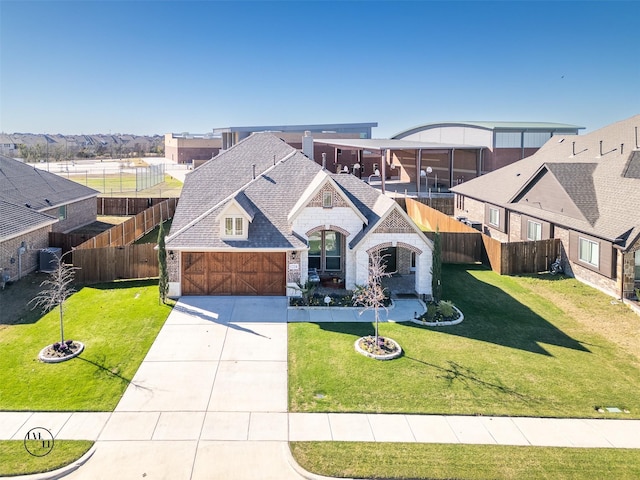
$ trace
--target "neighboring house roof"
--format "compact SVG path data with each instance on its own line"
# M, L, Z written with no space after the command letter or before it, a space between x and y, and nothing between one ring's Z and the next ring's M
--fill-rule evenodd
M48 215L43 212L62 205L66 205L83 199L97 196L99 192L87 187L49 172L44 171L5 156L0 155L0 233L0 241L4 241L50 225L57 222L58 218Z
M0 243L10 239L47 226L56 223L58 219L48 215L32 210L20 205L16 205L0 199L0 209L2 220L0 223Z
M434 128L451 127L469 127L487 130L514 131L572 131L576 134L578 129L584 129L584 127L568 124L548 122L518 122L496 121L452 121L450 122L442 122L428 123L416 126L400 132L392 136L393 139L400 139L417 132Z
M36 211L44 211L59 206L64 205L87 198L97 196L100 192L57 175L37 168L5 156L0 155L0 200L13 204L29 208Z
M640 235L640 152L638 144L637 131L640 126L640 115L635 116L581 136L554 136L534 155L452 188L453 192L502 207L605 239L615 242L623 249L630 248ZM569 197L579 213L559 212L546 209L543 202L527 203L526 196L546 174L554 181L544 183L549 194L563 194Z
M350 205L356 209L366 226L359 239L391 209L398 208L395 202L354 176L331 174L324 170L316 163L272 134L268 133L255 133L188 174L166 244L167 248L187 250L213 250L233 247L252 249L297 249L306 248L306 241L291 230L292 219L302 206L299 201L317 191L320 186L330 183L346 201ZM253 215L247 240L220 239L220 215L230 202L236 202ZM352 247L358 240L354 238L351 242ZM253 165L257 174L253 178Z

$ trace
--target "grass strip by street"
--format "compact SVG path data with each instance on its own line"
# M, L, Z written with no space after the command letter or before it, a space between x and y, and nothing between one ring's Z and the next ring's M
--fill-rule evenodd
M352 345L357 338L373 333L373 325L365 323L289 323L289 407L292 412L351 412L602 418L640 418L640 365L637 357L608 337L611 328L632 329L638 324L637 316L624 305L611 303L611 298L572 279L555 279L551 277L514 277L500 276L482 267L465 265L443 265L444 299L451 299L465 314L464 323L449 327L425 327L409 323L380 325L380 334L397 340L405 351L401 358L387 362L377 362L356 353ZM599 407L619 407L624 413L597 412Z
M5 372L0 390L0 410L21 411L112 411L129 384L171 310L171 306L159 304L157 280L121 281L99 285L85 286L66 301L64 319L65 338L79 341L85 344L85 350L79 357L57 364L46 364L38 361L38 353L44 346L60 340L58 309L41 316L25 315L26 323L1 326L0 332L0 371Z
M291 442L290 446L293 456L301 467L313 473L333 477L401 479L462 479L469 480L492 479L513 480L517 479L538 480L547 479L582 480L601 479L634 480L640 477L640 451L633 449L604 449L475 445L336 442Z
M94 442L82 440L57 440L53 448L49 454L40 457L29 454L24 445L23 440L8 440L4 441L0 441L0 476L11 476L26 475L52 471L70 464L80 458L90 449Z

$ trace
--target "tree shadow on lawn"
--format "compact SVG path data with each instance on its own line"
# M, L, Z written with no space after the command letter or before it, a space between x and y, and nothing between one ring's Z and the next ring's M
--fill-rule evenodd
M590 353L583 343L571 337L541 316L503 290L476 278L469 272L474 271L488 271L485 267L473 265L447 265L443 272L443 284L446 288L442 299L450 299L464 314L464 322L454 326L432 327L422 326L409 322L405 324L409 327L436 331L443 334L459 336L548 356L553 356L540 344L548 344ZM552 312L558 308L551 305L547 311ZM564 314L558 310L559 316Z
M118 368L108 367L105 355L100 355L94 360L89 359L81 355L75 359L83 361L96 367L94 374L95 377L100 377L104 376L110 378L114 378L119 380L127 386L132 385L136 388L147 390L151 389L135 383L130 379L120 375Z
M507 395L529 404L538 403L538 399L521 393L513 389L494 381L488 381L481 378L474 370L459 363L451 360L446 361L447 366L441 366L409 355L407 351L403 350L401 358L411 361L438 372L434 377L446 381L450 386L455 383L461 383L464 387L473 392L476 387L496 392L497 394ZM360 337L368 335L373 335L375 331L373 324L361 322L354 323L338 322L320 322L316 323L311 323L323 330L346 335L353 336L354 340ZM418 326L410 322L401 324L405 326Z

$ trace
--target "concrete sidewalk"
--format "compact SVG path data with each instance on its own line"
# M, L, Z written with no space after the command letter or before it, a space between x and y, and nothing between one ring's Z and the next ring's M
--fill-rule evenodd
M360 316L352 310L287 309L286 298L228 297L183 297L174 308L114 412L0 412L0 439L22 440L30 428L43 427L51 431L55 439L86 439L96 441L95 454L67 479L155 478L180 479L290 479L303 478L291 467L287 441L346 441L481 444L611 448L640 448L640 420L556 419L423 415L287 413L287 315L290 321L372 321L372 311ZM416 300L399 300L384 316L383 321L401 321L410 319L421 304Z

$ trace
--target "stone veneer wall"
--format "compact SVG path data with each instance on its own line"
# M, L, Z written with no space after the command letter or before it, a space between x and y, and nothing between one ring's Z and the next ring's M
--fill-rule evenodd
M412 252L405 248L399 247L397 250L397 263L396 267L399 274L404 275L411 273L410 271L411 265L411 256Z
M464 201L464 208L459 208L456 201L456 206L454 210L454 217L464 216L469 220L480 222L483 224L483 233L501 242L515 241L519 241L519 239L509 238L509 235L498 230L485 223L485 203L465 196Z
M640 253L640 245L636 245L637 249L633 251L624 253L622 264L623 274L623 298L633 298L635 294L635 255Z
M509 242L515 242L522 241L522 228L521 215L517 213L513 212L509 212L509 221L508 232Z
M48 248L50 225L21 236L16 237L0 243L0 269L5 268L5 273L9 275L11 280L18 280L20 262L22 265L21 272L22 276L39 268L39 255L40 249ZM26 251L22 256L20 261L18 251L24 241ZM11 264L11 259L15 260Z

